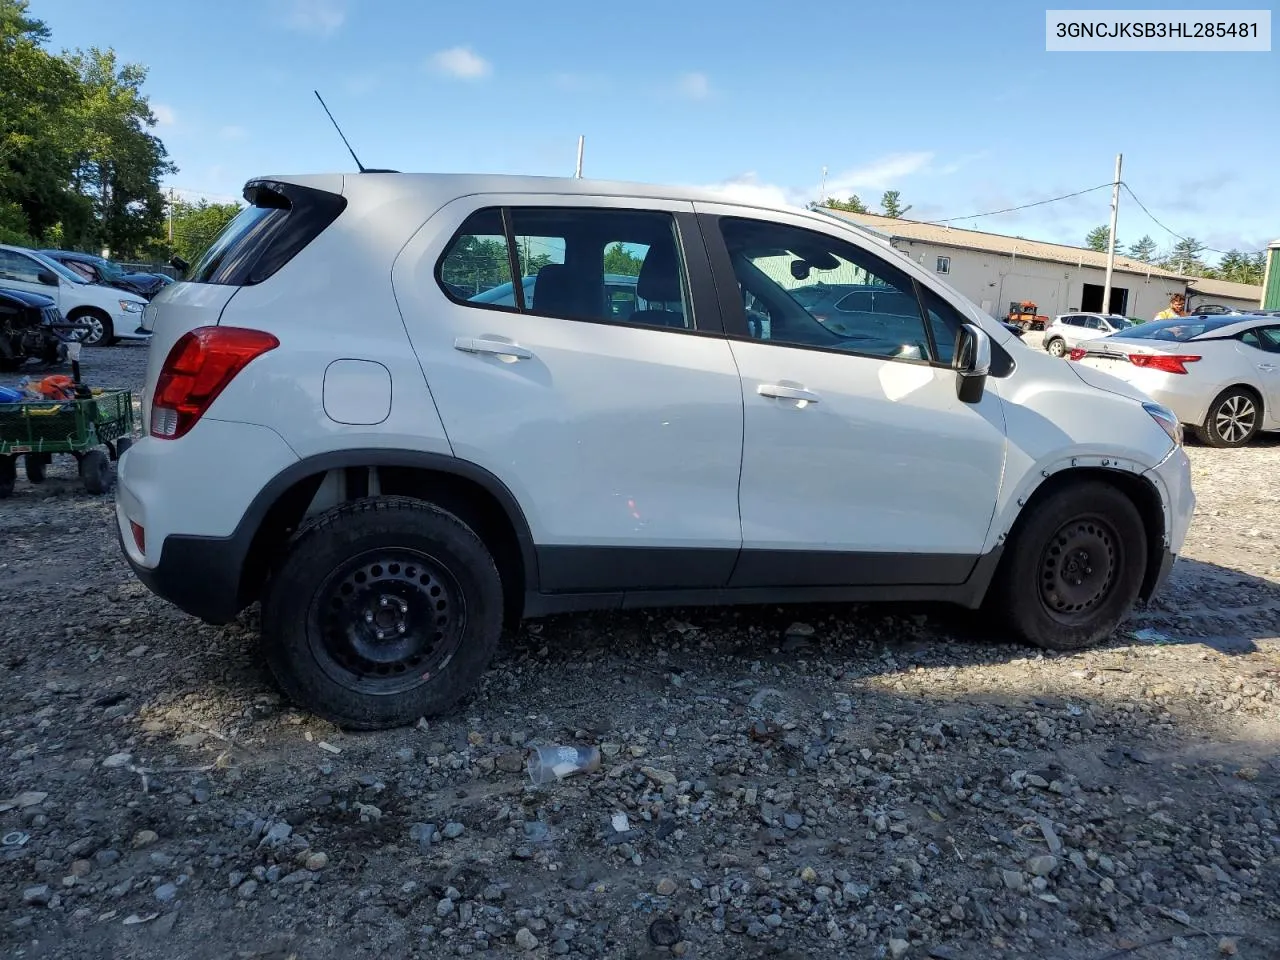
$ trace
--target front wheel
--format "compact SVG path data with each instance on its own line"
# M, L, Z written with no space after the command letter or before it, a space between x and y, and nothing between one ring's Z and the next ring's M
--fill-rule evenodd
M1204 423L1195 429L1196 438L1210 446L1221 448L1245 446L1258 434L1261 424L1261 406L1256 396L1251 392L1239 387L1232 387L1220 394L1211 404Z
M1131 500L1116 488L1099 481L1086 481L1056 490L1036 504L1015 536L993 587L991 605L1023 640L1050 650L1069 651L1089 647L1108 637L1130 611L1138 595L1146 568L1147 538L1140 514Z
M72 321L76 326L71 336L82 344L88 346L108 346L115 342L114 329L111 319L105 315L92 312L85 312L76 316Z
M1060 358L1066 355L1067 351L1065 343L1061 338L1053 338L1047 346L1047 350L1054 357Z
M94 449L86 452L79 460L79 474L85 490L92 495L100 495L106 493L110 486L111 480L111 468L110 461L106 453L98 449Z
M262 603L262 636L265 659L281 688L296 704L342 727L367 730L394 727L444 713L477 684L496 649L502 627L503 589L493 558L480 538L457 517L429 503L401 497L381 497L345 504L298 532L268 583Z

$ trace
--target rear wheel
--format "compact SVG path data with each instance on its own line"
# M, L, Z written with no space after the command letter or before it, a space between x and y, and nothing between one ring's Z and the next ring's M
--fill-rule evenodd
M29 482L33 484L43 483L46 478L46 469L49 462L48 455L36 454L26 454L24 458L25 473Z
M98 449L93 449L85 453L79 460L79 474L85 490L92 495L100 495L106 493L110 486L111 480L111 468L110 461L106 453Z
M340 726L353 729L379 729L409 724L421 717L442 714L477 684L497 647L502 624L503 598L500 578L492 557L480 538L457 517L430 504L406 498L382 497L343 505L298 533L268 583L261 606L264 655L282 690L298 705Z
M993 590L991 607L1000 612L1020 638L1046 649L1066 651L1090 647L1109 636L1129 612L1138 595L1146 568L1147 538L1140 514L1130 499L1114 487L1096 480L1057 489L1038 503L1014 537Z
M1046 348L1052 356L1060 358L1066 355L1067 351L1065 343L1063 339L1055 337L1048 344Z
M16 458L11 456L0 456L0 499L12 496L16 479Z
M1204 423L1193 430L1197 438L1208 445L1220 448L1245 446L1256 436L1260 429L1262 409L1258 397L1250 391L1241 387L1232 387L1224 391L1211 403Z

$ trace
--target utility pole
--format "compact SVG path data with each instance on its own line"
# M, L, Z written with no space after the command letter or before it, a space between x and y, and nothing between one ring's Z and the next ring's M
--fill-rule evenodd
M578 139L577 154L577 158L575 172L575 178L581 179L582 175L584 144L584 136L580 135Z
M822 172L818 200L818 204L821 205L825 202L825 185L827 177L828 168L824 165L822 168Z
M1119 196L1121 178L1122 154L1117 153L1111 207L1107 262L1105 274L1103 301L1101 309L1101 313L1110 313L1110 301L1115 254Z
M173 234L174 196L175 196L173 187L169 188L168 207L168 240L171 256L173 251Z

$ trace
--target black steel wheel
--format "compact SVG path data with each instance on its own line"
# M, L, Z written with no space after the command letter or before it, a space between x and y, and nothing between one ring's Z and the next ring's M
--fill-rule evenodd
M348 729L378 729L399 726L444 713L477 684L497 647L503 619L503 587L491 552L474 531L455 515L426 502L400 497L375 497L341 505L297 531L271 572L262 599L262 642L267 663L284 693L297 705Z
M456 653L465 632L467 615L465 599L454 575L434 557L413 549L390 548L368 551L338 566L321 584L314 595L308 613L307 637L313 656L330 679L352 691L368 695L395 695L425 684Z
M99 449L92 449L83 454L79 460L79 474L85 490L92 495L100 495L106 493L110 487L112 475L111 463L106 453Z
M1140 590L1147 564L1148 535L1134 501L1118 488L1100 480L1058 481L1055 489L1029 502L1015 527L984 606L1007 623L1019 638L1050 650L1076 650L1091 646L1110 635L1132 608Z

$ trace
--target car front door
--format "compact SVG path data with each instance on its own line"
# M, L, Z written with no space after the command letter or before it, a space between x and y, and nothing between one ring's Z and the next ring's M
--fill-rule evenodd
M966 579L983 550L1000 488L1006 445L1003 409L992 379L978 403L960 402L951 363L962 318L957 309L888 260L894 255L814 227L810 219L779 214L765 221L749 208L699 203L698 208L722 303L726 329L741 376L745 426L740 502L744 546L732 586L958 584ZM838 331L819 321L792 292L816 283L849 285ZM748 323L744 302L765 321Z
M546 593L717 587L726 585L741 544L738 498L743 422L740 384L690 203L522 194L463 198L441 209L403 251L393 268L393 283L404 320L455 455L481 466L506 483L526 514L537 549L541 589ZM635 276L636 309L614 309L608 287L622 287L619 274ZM536 283L515 285L513 303L485 302L484 291L510 282L513 274L536 278Z
M1269 415L1265 418L1273 423L1280 424L1280 325L1269 325L1252 328L1239 336L1242 345L1239 349L1256 368L1258 381L1262 386L1264 393L1264 409Z
M42 282L40 278L43 273L54 273L47 266L21 252L12 250L0 250L0 285L50 297L58 303L60 286L55 277L55 283L51 285Z

